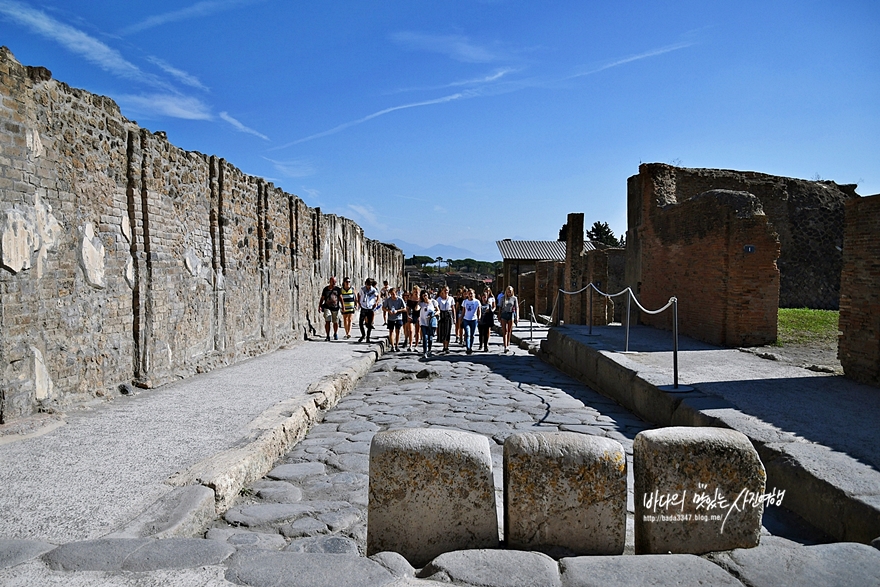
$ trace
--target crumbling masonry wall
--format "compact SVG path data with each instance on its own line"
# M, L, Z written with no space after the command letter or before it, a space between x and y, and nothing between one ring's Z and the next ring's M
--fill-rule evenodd
M357 282L369 276L397 283L402 280L403 255L397 248L366 239L361 228L348 219L321 213L262 179L246 175L222 159L176 148L162 133L151 133L123 117L114 101L53 81L45 68L22 67L5 47L0 50L0 321L0 424L72 399L115 393L122 383L151 387L274 349L320 326L316 300L329 275L347 273Z
M766 345L776 340L780 276L776 263L780 249L775 233L756 195L740 191L712 190L684 200L675 200L675 168L663 165L666 174L659 174L657 165L641 165L639 175L631 177L628 184L627 280L645 306L650 309L661 308L674 295L678 300L680 333L714 344L729 346ZM672 312L668 311L655 316L641 315L642 322L661 328L672 329Z
M843 271L841 277L841 295L840 302L838 355L847 377L880 387L880 292L880 211L880 194L869 197L848 201L846 205L846 223L843 252Z
M658 163L640 165L639 181L656 185L657 206L680 203L708 191L718 189L748 192L757 197L765 214L776 232L780 245L780 255L777 263L780 273L779 307L805 307L817 309L838 309L839 305L845 202L859 198L854 185L839 185L832 181L812 181L776 176L760 173L728 170L681 168Z

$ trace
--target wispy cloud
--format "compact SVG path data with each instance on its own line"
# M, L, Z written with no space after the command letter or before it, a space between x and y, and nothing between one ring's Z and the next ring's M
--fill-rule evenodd
M416 91L426 91L447 89L456 87L475 86L483 84L487 84L500 81L504 77L517 71L515 68L502 68L496 70L489 74L480 77L450 82L449 83L432 86L402 88L388 93L392 94Z
M372 207L356 204L348 204L347 208L354 213L355 218L359 223L368 225L379 230L387 230L387 226L380 222L375 211Z
M0 0L0 14L42 36L58 43L68 50L109 72L126 79L142 82L168 89L168 85L155 76L144 72L135 65L125 59L119 52L84 32L66 24L60 22L45 13L13 0Z
M287 177L296 178L314 175L316 171L312 162L307 160L298 160L280 161L264 157L264 159L270 162L278 172Z
M466 36L456 35L439 35L411 32L399 32L390 36L392 40L413 50L419 50L442 54L458 61L473 63L486 63L498 60L501 56L499 53L473 43Z
M151 94L147 95L122 95L117 98L118 102L125 108L130 108L135 111L153 115L158 115L191 120L211 120L212 116L209 107L196 98L183 96L176 94Z
M389 113L400 110L438 104L457 100L468 96L464 93L457 93L436 99L400 105L384 109L359 119L344 123L328 130L305 137L271 149L271 151L282 149L305 142L331 135Z
M571 79L590 75L615 67L636 61L657 56L674 51L692 46L694 42L683 42L650 50L639 54L609 62L596 68L574 74L567 77L564 79Z
M207 92L211 90L195 77L179 69L174 67L163 60L153 56L147 58L150 63L152 63L185 85Z
M254 2L256 0L204 0L190 6L173 11L151 16L139 22L124 28L119 33L125 35L142 31L169 23L204 16Z
M595 74L608 69L636 61L653 57L688 47L697 43L683 42L654 49L635 55L611 61L593 69L559 77L537 77L508 80L503 78L516 71L510 68L500 69L484 77L445 84L434 89L440 89L455 86L473 85L472 88L434 99L404 104L384 109L359 119L344 123L330 129L270 149L270 151L279 150L319 138L328 136L398 110L433 105L463 99L499 95L522 90L527 88L546 87L559 87L560 82Z
M226 112L220 112L219 117L230 124L239 131L256 136L267 141L271 140L267 136L257 131L246 126L231 116Z

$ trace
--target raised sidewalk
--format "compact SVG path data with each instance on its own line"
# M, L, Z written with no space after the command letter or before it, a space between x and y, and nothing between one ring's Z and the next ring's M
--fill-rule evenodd
M515 334L519 343L553 365L614 400L646 420L661 426L720 426L739 430L750 438L764 462L768 476L767 487L786 491L783 505L837 540L869 543L880 536L880 437L877 433L880 416L880 390L839 376L825 374L768 360L734 349L723 349L681 336L679 343L679 384L694 388L688 392L667 390L673 383L672 333L647 327L633 326L630 335L630 353L625 353L625 330L621 326L593 327L591 337L587 326L534 327L534 340L529 342L528 323L521 322Z

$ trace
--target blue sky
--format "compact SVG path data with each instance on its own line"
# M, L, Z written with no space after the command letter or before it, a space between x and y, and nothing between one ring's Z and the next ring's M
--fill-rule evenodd
M150 130L166 130L170 141L183 148L221 156L248 173L265 177L314 206L357 220L372 239L404 241L425 247L441 243L473 251L479 259L499 258L493 242L501 238L554 239L568 212L584 212L586 222L607 221L618 235L626 230L626 178L637 173L639 162L665 162L691 167L716 167L859 184L860 195L880 194L880 2L875 0L691 2L577 1L322 2L267 0L219 0L128 2L113 0L0 0L0 39L24 65L44 65L62 82L116 99L125 115Z

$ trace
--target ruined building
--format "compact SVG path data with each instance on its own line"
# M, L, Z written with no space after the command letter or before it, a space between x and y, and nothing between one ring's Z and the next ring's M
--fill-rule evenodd
M176 148L161 132L151 133L123 117L114 101L56 82L45 68L21 66L6 48L0 48L0 379L0 424L67 400L110 394L129 384L151 387L275 349L320 327L316 300L329 275L349 274L358 282L368 276L398 284L402 278L403 256L399 249L366 238L362 229L350 220L320 212L262 179L246 175L222 159Z

